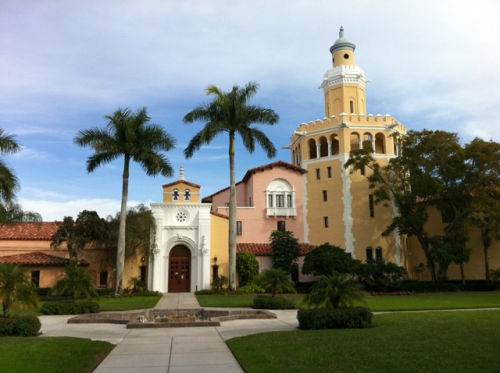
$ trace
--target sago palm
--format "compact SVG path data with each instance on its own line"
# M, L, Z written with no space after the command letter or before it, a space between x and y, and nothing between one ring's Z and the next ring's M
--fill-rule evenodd
M108 120L107 128L93 128L80 131L74 141L78 146L90 146L95 153L87 159L87 171L92 172L98 167L123 157L124 161L122 180L122 192L117 250L116 283L116 294L122 294L122 280L125 255L126 209L128 196L129 166L131 161L138 162L148 176L155 176L159 174L170 178L173 174L173 170L169 161L160 151L170 151L175 145L175 139L159 125L149 123L150 119L145 108L140 109L133 113L129 108L118 108L113 115L104 117Z
M18 265L10 263L0 263L0 297L3 307L3 313L4 317L9 317L11 308L25 307L35 309L38 307L38 298L36 290L31 286L29 274Z
M74 262L65 267L64 272L64 277L58 281L52 289L52 293L61 295L66 294L71 294L74 303L77 298L95 298L98 296L95 287L95 281L90 271L85 267L80 266Z
M254 82L249 82L245 87L241 88L235 84L230 92L224 92L215 86L211 85L206 89L206 95L211 96L212 101L198 105L182 119L184 123L192 123L196 121L206 122L203 128L192 138L184 152L185 158L191 158L195 151L208 144L216 137L227 132L229 139L230 197L229 202L229 232L228 236L229 262L229 289L235 289L236 282L236 196L234 159L235 155L235 135L239 134L246 149L253 154L256 141L270 159L276 156L276 150L273 144L263 132L251 126L254 123L272 125L278 123L279 117L272 109L260 107L259 105L249 105L249 101L257 92L259 85Z
M303 304L314 307L338 308L351 306L358 301L362 301L365 296L365 294L360 283L349 274L341 274L335 273L330 276L323 275L319 277L319 281L314 285L309 293L303 298Z
M258 280L258 284L262 287L267 291L271 291L272 297L273 299L277 293L288 292L296 293L295 288L293 283L290 279L290 275L281 268L272 268L263 271L259 276Z

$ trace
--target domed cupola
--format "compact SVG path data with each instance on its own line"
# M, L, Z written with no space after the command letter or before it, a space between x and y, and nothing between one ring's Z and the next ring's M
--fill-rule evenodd
M356 47L355 44L351 43L345 36L344 38L344 30L342 26L341 27L339 33L339 39L336 40L334 44L330 48L330 52L333 54L335 51L340 49L345 50L350 50L354 52Z

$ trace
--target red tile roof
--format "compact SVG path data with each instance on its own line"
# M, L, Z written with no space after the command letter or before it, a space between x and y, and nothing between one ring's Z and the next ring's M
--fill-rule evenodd
M55 222L43 222L39 223L25 223L5 224L0 227L0 240L51 240L52 235L57 231L58 227Z
M164 188L175 185L183 183L185 184L199 189L200 187L200 185L196 184L183 180L179 180L166 184L162 185L163 189Z
M0 262L6 263L21 264L25 266L65 266L70 263L70 259L50 255L40 252L30 252L32 253L10 255L8 256L0 256ZM79 263L82 266L87 266L90 264L84 260L80 260Z
M237 253L242 252L248 252L257 256L270 256L272 252L271 245L268 243L237 243ZM306 243L300 243L299 246L300 250L300 254L302 257L317 247Z

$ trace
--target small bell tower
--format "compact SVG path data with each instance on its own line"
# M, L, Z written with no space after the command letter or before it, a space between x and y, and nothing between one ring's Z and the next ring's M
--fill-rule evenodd
M354 53L356 46L345 37L343 27L341 27L339 33L339 37L330 48L332 56L332 68L327 71L320 87L324 89L325 109L325 116L329 118L333 116L338 116L343 113L348 115L353 114L366 114L366 108L365 87L368 80L364 76L364 71L355 65L354 60Z

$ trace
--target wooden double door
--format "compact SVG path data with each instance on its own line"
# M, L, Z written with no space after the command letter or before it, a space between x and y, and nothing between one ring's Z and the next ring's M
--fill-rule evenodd
M176 245L171 250L169 256L169 269L168 292L190 292L191 276L191 252L185 245Z

